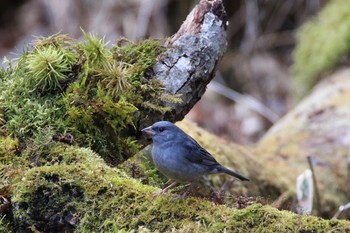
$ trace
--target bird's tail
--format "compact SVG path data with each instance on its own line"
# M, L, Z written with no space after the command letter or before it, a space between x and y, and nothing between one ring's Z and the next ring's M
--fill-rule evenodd
M239 179L243 181L249 181L249 179L229 169L222 166L221 166L216 169L220 172L222 172L228 174Z

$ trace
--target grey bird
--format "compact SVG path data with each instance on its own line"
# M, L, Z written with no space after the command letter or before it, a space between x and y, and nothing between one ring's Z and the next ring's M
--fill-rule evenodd
M158 170L166 176L175 181L158 194L164 194L171 188L180 183L195 183L202 177L208 174L225 173L244 181L249 181L249 179L219 164L209 152L199 145L200 144L174 124L167 121L159 121L146 128L142 129L142 132L152 139L153 143L152 150L152 157L154 164Z

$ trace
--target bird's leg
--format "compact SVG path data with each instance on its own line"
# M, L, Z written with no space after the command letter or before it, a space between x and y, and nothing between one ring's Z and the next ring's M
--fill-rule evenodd
M176 182L175 180L174 182L170 184L170 185L163 189L159 192L154 193L154 196L163 195L170 189L178 184L177 180Z
M164 194L170 189L178 184L178 183L179 182L175 181L161 191L162 196Z

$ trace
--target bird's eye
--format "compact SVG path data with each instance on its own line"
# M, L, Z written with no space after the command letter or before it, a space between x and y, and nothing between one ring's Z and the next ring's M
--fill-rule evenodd
M163 126L162 128L161 126L159 129L159 132L163 132L164 130Z

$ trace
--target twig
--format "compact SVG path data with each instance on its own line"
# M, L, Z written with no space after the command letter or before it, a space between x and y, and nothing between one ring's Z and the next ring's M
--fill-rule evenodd
M314 185L316 199L316 203L317 207L318 215L322 214L321 213L322 208L321 207L321 203L319 194L319 190L317 184L317 182L315 174L313 165L312 158L311 156L307 156L308 163L311 171L312 173L312 177Z
M222 95L229 99L238 103L260 114L268 120L273 123L277 121L280 117L274 112L270 109L251 96L241 94L232 89L229 88L217 82L213 81L208 85L208 89L209 89Z
M332 218L333 219L334 219L338 218L341 213L345 210L350 208L350 203L345 204L347 205L341 205L338 210Z

